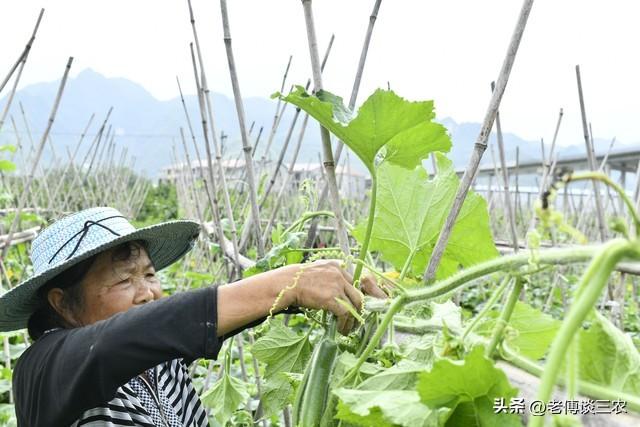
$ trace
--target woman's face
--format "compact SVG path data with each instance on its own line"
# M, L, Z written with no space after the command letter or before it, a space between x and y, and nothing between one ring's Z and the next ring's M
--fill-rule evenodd
M155 274L155 270L145 249L137 243L130 244L131 254L127 259L114 253L114 249L101 253L93 263L82 282L82 308L72 315L74 322L77 326L88 325L100 320L106 319L117 313L126 311L133 307L161 298L162 294L161 285Z

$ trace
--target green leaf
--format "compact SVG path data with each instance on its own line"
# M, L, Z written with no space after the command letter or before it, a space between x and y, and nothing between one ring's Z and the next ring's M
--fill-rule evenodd
M8 144L4 145L0 145L0 152L6 151L8 152L15 153L17 149L18 148L14 145Z
M335 382L341 380L344 375L355 366L358 358L350 352L343 352L337 358L332 377ZM364 362L359 369L359 374L361 378L369 378L379 373L383 368L374 363Z
M443 155L436 153L438 175L430 181L426 172L422 167L409 170L384 162L378 169L378 197L369 250L379 252L384 260L392 263L397 270L401 271L407 259L411 259L410 271L416 276L422 275L452 204L459 184L459 180L450 161ZM467 196L453 229L436 275L439 279L455 273L461 266L466 267L496 257L498 253L494 245L489 225L489 218L485 200L480 196L471 192ZM354 230L353 234L360 243L365 239L366 222L361 222Z
M430 408L447 407L453 409L447 422L446 426L518 426L522 424L520 420L515 414L494 414L493 405L494 399L501 397L508 401L517 395L517 390L510 385L504 372L495 367L494 363L483 355L484 350L482 346L476 346L468 353L463 361L453 361L445 358L435 362L431 370L419 374L417 388L421 401Z
M560 326L561 322L542 312L524 303L517 301L514 310L509 322L507 331L514 329L515 333L506 332L504 339L511 348L523 355L534 360L540 359L544 357L552 342ZM488 315L489 319L480 326L475 332L481 335L490 336L499 315L498 311L493 311Z
M294 382L293 379L292 374L287 372L280 372L269 378L269 380L265 381L262 391L261 401L263 406L263 410L265 414L270 415L278 414L289 403L293 401L294 397L294 389L299 384L300 379Z
M579 338L579 375L580 379L630 393L636 395L640 395L640 355L629 336L616 327L605 317L598 312L594 310L593 321L589 329L580 331Z
M249 399L249 395L246 383L232 376L225 372L220 380L217 381L215 385L201 396L202 403L206 406L212 408L216 419L220 424L225 425L231 418L234 412L239 408L241 404L245 402Z
M361 390L414 390L419 373L424 372L427 368L422 364L407 360L402 361L388 369L373 376L360 383L357 388Z
M267 334L257 340L252 348L252 352L260 362L266 364L265 378L271 377L280 372L302 372L311 354L312 348L307 335L299 335L286 326L279 319L272 319L270 329Z
M436 336L433 334L423 334L419 336L412 336L401 344L401 354L407 359L411 361L422 363L425 368L431 366L435 357L434 345Z
M291 378L290 373L302 373L310 357L312 348L307 335L298 335L291 329L287 327L279 319L272 319L270 323L270 330L262 337L256 341L251 350L253 355L262 363L266 365L264 377L265 384L264 386L263 401L265 413L269 415L278 413L287 403L291 403L293 399L294 382Z
M297 106L313 117L324 127L345 143L364 163L367 168L373 172L376 156L382 147L389 143L387 154L389 161L408 167L415 166L432 151L449 151L451 143L444 127L432 122L434 115L432 101L410 102L389 91L378 89L363 103L355 117L351 113L344 105L342 99L326 91L319 91L316 96L309 95L300 85L293 92L280 98Z
M442 424L449 411L448 407L432 410L420 402L420 397L416 391L393 390L380 391L354 390L341 388L333 392L340 398L336 418L355 425L364 426L389 427L398 425L410 427L431 426L436 427Z
M458 330L462 330L462 318L461 307L449 300L442 303L431 302L431 306L432 314L429 320L430 323L441 326L446 325L449 329Z
M430 153L435 151L448 152L451 147L451 141L446 129L443 125L433 122L423 122L397 135L388 142L385 146L384 160L407 168L412 169L421 164L423 159L426 159Z
M5 172L11 172L16 170L16 166L15 163L5 159L0 159L0 171Z

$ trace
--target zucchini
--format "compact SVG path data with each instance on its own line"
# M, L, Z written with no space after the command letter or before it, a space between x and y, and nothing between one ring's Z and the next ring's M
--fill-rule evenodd
M297 393L294 408L294 425L298 427L315 427L319 426L326 405L330 382L330 378L334 363L336 358L338 347L334 339L330 338L325 335L315 349L300 386Z

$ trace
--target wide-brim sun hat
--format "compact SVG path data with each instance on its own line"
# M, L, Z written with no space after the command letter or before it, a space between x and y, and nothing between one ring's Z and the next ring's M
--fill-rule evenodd
M55 222L39 233L32 243L30 256L34 272L32 276L7 292L0 297L0 333L25 328L29 318L41 305L36 291L50 280L65 270L90 257L126 242L138 240L143 241L154 268L158 271L177 261L191 249L200 232L199 223L188 220L174 220L137 229L116 209L108 207L97 207L84 210L67 216Z

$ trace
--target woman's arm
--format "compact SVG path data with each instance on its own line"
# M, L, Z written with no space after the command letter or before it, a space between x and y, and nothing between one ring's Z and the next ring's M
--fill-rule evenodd
M298 264L287 266L219 287L218 292L218 315L217 336L223 336L261 318L267 317L272 307L275 313L291 306L296 306L330 311L338 317L338 328L340 332L347 333L352 329L355 319L351 316L346 308L337 302L336 298L341 299L359 309L362 304L362 293L352 286L352 277L343 269L337 260L323 260L302 266ZM363 280L363 287L367 293L380 297L386 296L375 284L372 278L366 276ZM272 306L282 290L293 285L297 279L297 284L291 289L285 290L276 308Z

